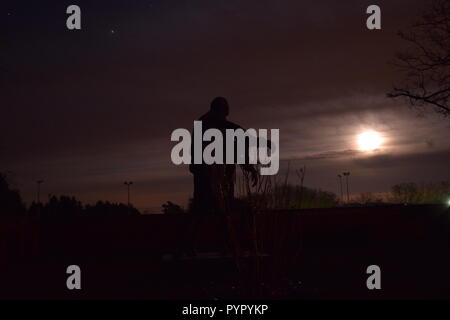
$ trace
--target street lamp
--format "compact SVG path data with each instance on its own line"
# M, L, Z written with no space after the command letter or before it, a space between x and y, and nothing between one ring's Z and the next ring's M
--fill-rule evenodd
M128 202L128 207L130 207L130 186L134 183L131 181L127 181L123 183L127 186Z
M344 199L343 200L343 195L342 180L342 176L343 175L339 174L336 176L339 178L340 190L340 196L342 203Z
M346 182L347 194L347 202L349 202L349 189L348 178L350 174L350 172L343 172L343 174L346 178Z
M37 202L39 205L40 201L40 185L45 181L41 180L37 180L39 181L36 181L37 185Z

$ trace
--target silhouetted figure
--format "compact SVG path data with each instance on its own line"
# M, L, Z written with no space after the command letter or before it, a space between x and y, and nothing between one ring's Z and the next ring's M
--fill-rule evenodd
M194 213L202 215L215 214L222 214L226 211L232 208L234 197L234 188L236 172L236 164L190 164L190 170L194 177L194 186L193 209ZM216 97L211 103L210 110L199 119L202 123L203 132L212 128L220 130L225 138L225 129L243 129L240 126L227 120L229 113L229 106L227 100L222 97ZM254 184L257 182L257 172L254 166L250 164L242 164L242 169L250 173ZM225 139L224 139L223 158L226 159L226 154ZM210 142L204 142L201 150L203 150Z
M241 210L236 207L237 202L234 198L234 188L236 173L236 164L190 164L190 171L194 177L194 193L191 208L192 219L190 227L187 228L190 240L186 244L190 243L190 247L191 253L195 254L197 238L201 234L202 224L206 221L212 222L214 220L219 223L219 236L223 242L222 253L232 250L237 260L239 248L236 231L236 226L231 216L232 213L240 215ZM227 100L222 97L217 97L211 103L210 110L199 119L202 123L203 132L212 128L220 130L224 138L223 155L224 163L226 158L226 152L225 133L226 129L236 129L243 128L236 124L227 120L229 112L229 108ZM256 185L258 175L254 165L248 164L241 164L241 168L250 173L253 185ZM203 142L202 151L211 141ZM214 219L202 219L211 215ZM246 145L247 161L248 159L248 145ZM192 145L192 152L194 149L194 141ZM235 147L235 159L236 157L236 145Z

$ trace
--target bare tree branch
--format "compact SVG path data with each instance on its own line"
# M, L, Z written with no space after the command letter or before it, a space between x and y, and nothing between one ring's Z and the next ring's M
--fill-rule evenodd
M403 97L407 99L412 106L431 107L436 111L446 116L450 115L449 97L450 95L450 1L446 0L433 0L430 9L423 14L418 22L412 25L408 32L399 32L400 38L406 42L409 46L405 51L396 55L393 65L404 73L405 77L401 84L394 87L392 91L387 94L388 97L393 98Z

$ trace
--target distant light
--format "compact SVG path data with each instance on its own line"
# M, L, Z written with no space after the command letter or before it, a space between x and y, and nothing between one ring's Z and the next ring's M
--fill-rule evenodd
M447 202L447 204L450 208L450 198Z

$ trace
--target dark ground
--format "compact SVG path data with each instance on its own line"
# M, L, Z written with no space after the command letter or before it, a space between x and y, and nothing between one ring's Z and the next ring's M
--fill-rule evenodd
M33 218L0 218L0 298L5 299L236 299L252 298L275 299L450 299L450 210L442 206L393 206L385 207L322 209L265 213L256 215L256 229L260 258L255 259L251 227L240 227L241 260L239 272L233 257L220 255L224 250L218 235L218 221L211 219L204 221L198 238L197 257L185 254L188 242L185 230L190 217L181 215L154 215L130 217L100 218L83 217L45 220ZM72 264L80 265L82 272L82 290L69 291L66 287L66 267ZM381 290L368 290L366 286L366 267L373 264L381 267Z

